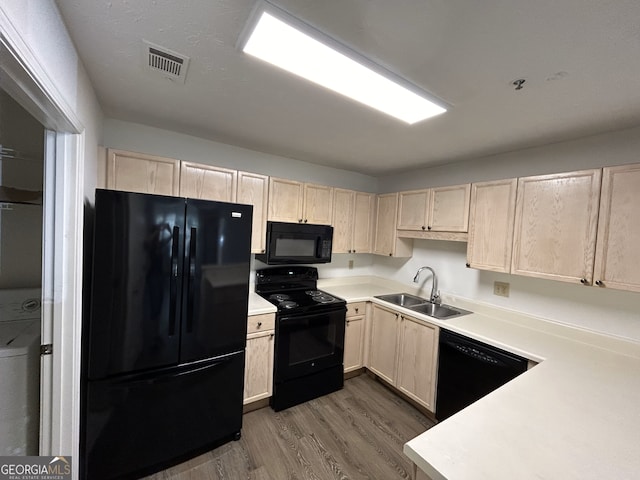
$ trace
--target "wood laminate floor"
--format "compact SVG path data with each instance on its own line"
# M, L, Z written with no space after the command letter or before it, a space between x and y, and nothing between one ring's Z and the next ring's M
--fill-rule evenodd
M288 480L371 479L378 480L411 479L412 464L402 452L403 444L435 424L412 406L366 374L345 381L343 390L276 413L270 407L244 414L241 440L231 442L194 459L146 478L150 480L241 480Z

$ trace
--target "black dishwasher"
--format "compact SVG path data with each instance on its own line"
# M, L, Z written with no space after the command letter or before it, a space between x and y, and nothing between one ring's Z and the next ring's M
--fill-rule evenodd
M441 330L439 342L439 356L436 407L435 415L437 420L441 421L456 413L527 370L528 361L521 357L497 348L449 331Z

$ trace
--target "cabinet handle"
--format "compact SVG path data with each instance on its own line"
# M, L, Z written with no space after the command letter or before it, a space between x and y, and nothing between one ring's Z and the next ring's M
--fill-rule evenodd
M262 322L258 322L257 324L257 328L261 328L262 324Z
M349 248L348 253L352 253L352 249L351 251Z
M428 226L427 229L430 230L433 228L430 226Z
M423 231L427 228L424 226L421 227Z
M465 264L467 268L470 268L470 263L467 263Z
M306 219L304 219L304 223L307 223L309 221Z
M587 285L588 283L587 279L585 278L581 278L580 281L583 285Z
M269 336L270 340L271 339L274 337L274 333L271 333Z
M392 253L389 253L389 256L392 256Z
M300 223L304 222L303 221L303 219L301 218L297 221Z
M355 308L355 313L357 314L359 310L358 308Z
M605 284L600 280L598 280L594 283L598 286L602 286Z
M395 315L396 319L400 316L399 315L397 312Z
M267 250L263 249L262 248L261 253L265 253L266 251Z
M356 253L356 252L355 248L352 253Z

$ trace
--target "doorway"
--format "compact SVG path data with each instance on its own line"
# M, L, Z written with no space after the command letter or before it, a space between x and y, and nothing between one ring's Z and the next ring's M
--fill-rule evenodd
M40 403L40 346L43 216L43 194L45 128L5 91L0 88L0 368L4 386L0 394L0 409L3 413L0 425L0 455L37 455L39 451Z

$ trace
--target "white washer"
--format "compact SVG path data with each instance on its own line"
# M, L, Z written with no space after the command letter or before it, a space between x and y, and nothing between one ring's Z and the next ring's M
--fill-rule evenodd
M38 455L39 433L40 373L39 348L40 344L41 290L37 289L26 289L0 290L0 456Z

